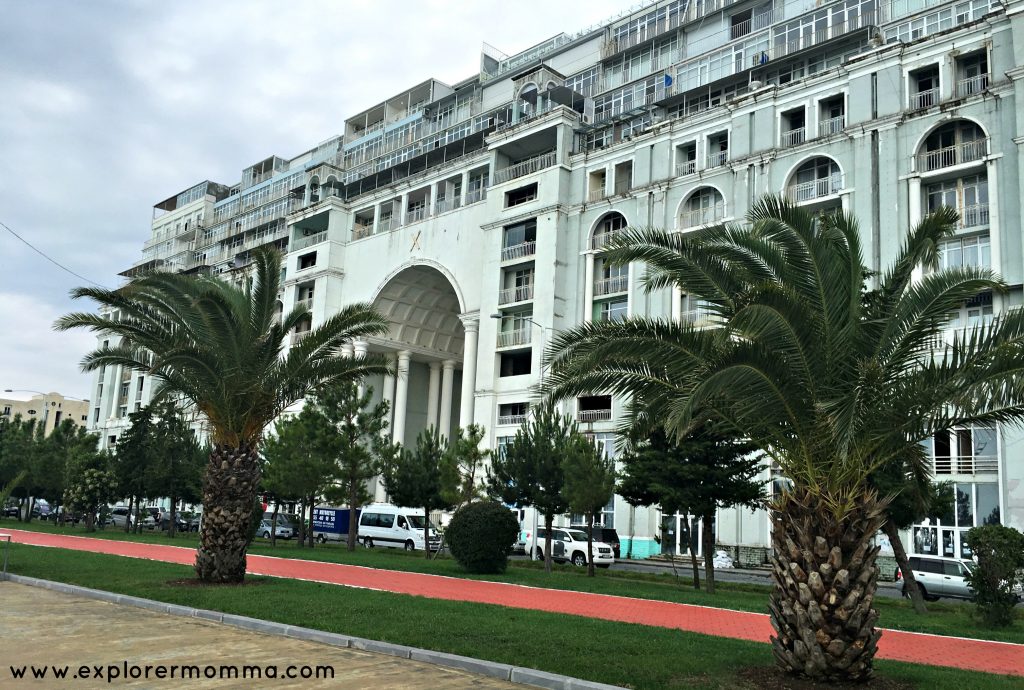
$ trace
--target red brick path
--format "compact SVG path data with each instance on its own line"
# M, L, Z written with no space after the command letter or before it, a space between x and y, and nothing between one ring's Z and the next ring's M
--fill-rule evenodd
M287 558L248 555L248 573L305 580L441 599L492 604L675 629L730 638L767 642L772 630L768 615L676 603L524 586ZM1024 676L1024 645L900 631L886 629L879 644L878 658L1020 676ZM190 565L194 563L194 549L188 548L4 529L16 543L69 549Z

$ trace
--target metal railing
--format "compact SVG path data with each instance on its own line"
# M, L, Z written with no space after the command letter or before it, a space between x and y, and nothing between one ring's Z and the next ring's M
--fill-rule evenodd
M844 36L850 32L876 24L876 16L874 12L866 12L846 21L823 28L817 31L802 34L793 40L788 42L774 45L768 49L752 55L751 65L755 67L786 56L792 53L806 49L838 37Z
M819 136L824 137L842 132L845 128L845 115L841 115L836 117L824 120L819 123Z
M989 138L980 138L944 148L921 152L916 155L918 172L927 172L964 163L981 160L987 153Z
M597 410L581 410L577 412L577 421L581 423L588 423L602 421L607 421L612 419L612 413L611 409L599 409Z
M998 456L956 457L939 456L934 458L934 474L959 474L964 475L987 474L996 474L998 470Z
M322 231L313 235L299 238L293 241L291 248L291 251L301 250L326 241L328 236L327 231Z
M594 202L599 201L607 196L605 189L602 187L598 189L591 190L588 195L588 202Z
M487 188L480 188L478 189L471 190L466 193L466 206L486 199L487 195Z
M527 415L523 414L516 414L512 415L499 415L497 419L497 425L512 425L516 426L524 424L527 419Z
M552 151L547 153L540 155L521 161L501 170L496 171L494 175L494 183L498 184L530 174L549 167L554 166L557 162L557 152Z
M497 333L497 347L502 348L526 345L531 343L531 337L532 331L528 328L502 332Z
M698 307L698 308L682 311L680 314L680 322L690 324L694 326L704 326L717 325L716 314L705 307Z
M975 76L959 80L956 85L956 93L958 97L964 97L981 93L987 89L989 85L989 74L982 74Z
M619 275L595 280L593 288L595 296L601 296L624 292L628 290L628 275Z
M434 213L439 214L454 210L461 207L461 197L455 195L455 197L438 200L434 205Z
M989 203L980 203L971 205L959 209L960 218L957 225L961 228L967 228L989 224Z
M801 127L783 132L781 136L781 146L785 147L792 146L803 143L806 138L806 129Z
M728 161L728 150L716 152L707 155L707 168L713 168L722 166Z
M939 102L939 88L935 88L915 93L910 95L910 109L921 109L931 107L935 105Z
M405 223L408 224L418 222L423 220L429 216L429 210L426 205L410 210L405 213Z
M682 211L679 218L680 228L691 228L715 223L725 218L725 204L722 202L710 206Z
M677 164L676 169L676 175L681 176L695 174L696 172L696 160L689 160Z
M536 248L536 241L529 241L514 245L503 247L501 253L501 260L506 261L519 259L534 255Z
M624 227L619 229L611 230L605 230L594 234L591 240L591 249L596 250L601 249L609 243L616 237L624 233L626 230Z
M532 283L527 285L520 286L504 289L499 291L498 302L499 306L525 301L533 299L534 293L534 287Z
M790 185L786 190L787 198L793 202L804 202L839 193L843 188L843 176L839 174L834 174L827 177Z

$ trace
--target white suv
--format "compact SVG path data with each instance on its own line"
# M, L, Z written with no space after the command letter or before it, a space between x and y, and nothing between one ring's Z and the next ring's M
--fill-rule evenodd
M561 562L569 561L574 565L582 567L587 565L587 534L583 530L567 528L552 528L552 559ZM531 532L527 532L525 541L526 553L542 560L547 541L547 530L543 528L538 528L536 538ZM596 566L606 568L615 562L612 546L595 540L592 544L593 560Z

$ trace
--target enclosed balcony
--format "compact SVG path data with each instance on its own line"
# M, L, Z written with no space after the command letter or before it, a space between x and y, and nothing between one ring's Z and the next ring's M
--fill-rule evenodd
M594 229L590 244L591 250L598 250L604 247L616 237L624 234L629 224L621 213L613 212L604 215L598 222Z
M501 306L532 300L534 296L534 287L532 283L521 285L500 290L498 298L498 305Z
M551 151L546 153L523 160L517 162L495 172L494 177L494 184L499 184L528 175L553 166L557 164L557 152Z
M831 197L840 193L844 187L843 175L837 163L829 157L820 156L807 161L796 170L786 188L786 196L791 202L798 203L812 202L821 199Z
M532 340L532 330L528 327L516 327L514 330L502 331L497 334L496 348L502 348L519 347L529 345Z
M710 187L702 187L695 190L682 205L678 217L678 227L685 230L718 223L726 217L726 210L724 198L717 189Z
M598 297L627 292L628 288L628 275L622 274L596 279L594 283L594 297Z
M960 120L944 124L929 135L916 155L916 171L923 173L982 160L988 153L989 139L978 125L971 121Z

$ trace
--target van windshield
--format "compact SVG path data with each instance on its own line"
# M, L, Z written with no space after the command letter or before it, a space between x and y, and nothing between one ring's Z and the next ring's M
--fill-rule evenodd
M432 524L422 516L417 516L413 515L411 516L407 516L411 527L414 529L422 530L425 526L425 522L432 529L435 527Z

